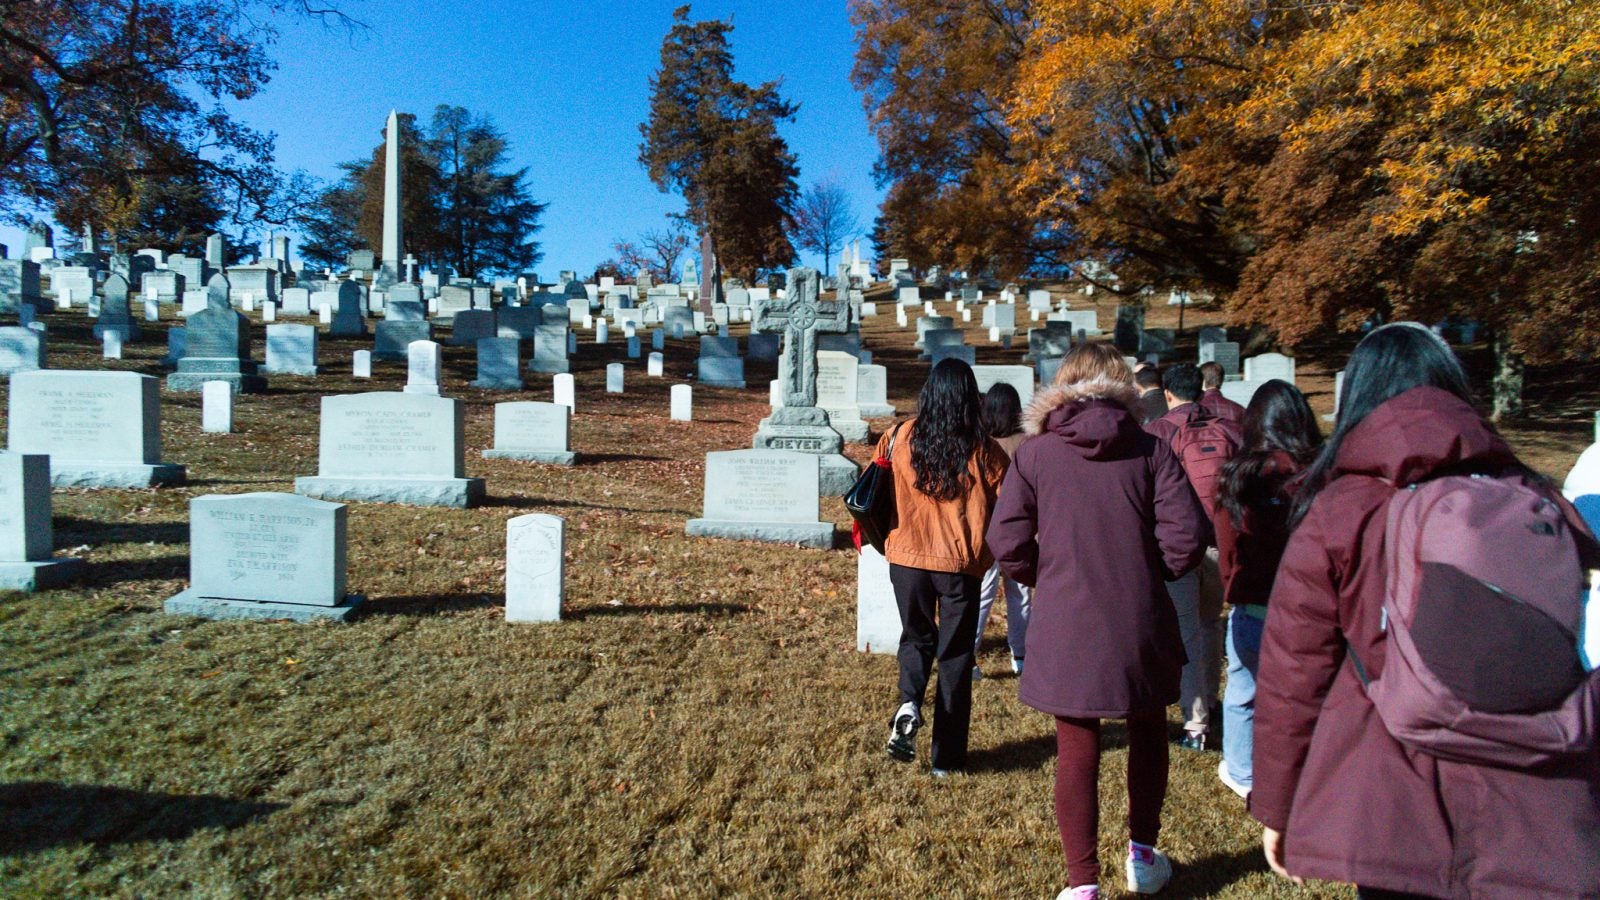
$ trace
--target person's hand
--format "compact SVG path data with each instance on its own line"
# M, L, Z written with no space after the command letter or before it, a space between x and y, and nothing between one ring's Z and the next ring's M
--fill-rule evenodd
M1264 827L1262 841L1265 856L1272 871L1276 874L1296 884L1303 884L1304 880L1289 873L1284 865L1284 839L1282 833L1270 828Z

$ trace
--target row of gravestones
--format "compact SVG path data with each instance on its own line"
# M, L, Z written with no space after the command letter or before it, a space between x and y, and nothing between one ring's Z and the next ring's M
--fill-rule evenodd
M466 506L482 496L482 480L463 478L460 401L398 392L323 398L318 476L296 480L298 496L274 494L195 498L191 506L192 587L168 602L167 611L221 617L346 620L361 600L345 594L345 507L316 498L373 500L431 505ZM49 494L54 485L126 487L183 481L183 467L161 462L156 380L132 373L34 372L16 378L11 401L10 451L0 454L0 587L32 591L70 582L82 567L79 560L53 557ZM561 522L551 516L514 519L508 529L508 619L545 619L559 617ZM554 403L498 403L495 412L495 445L484 456L571 464L569 408ZM687 384L674 389L674 403L688 405ZM555 560L535 551L555 546Z

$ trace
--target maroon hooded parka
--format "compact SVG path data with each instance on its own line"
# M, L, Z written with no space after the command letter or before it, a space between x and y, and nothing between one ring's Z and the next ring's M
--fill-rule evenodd
M1184 655L1176 614L1164 583L1196 566L1204 554L1205 516L1177 459L1165 443L1144 432L1132 410L1138 399L1132 386L1108 381L1045 389L1034 398L1024 419L1030 438L1017 448L986 537L1002 571L1017 582L1035 587L1020 698L1031 707L1060 717L1119 718L1177 702Z
M1444 761L1404 747L1391 738L1346 659L1347 638L1373 677L1381 675L1385 658L1381 629L1385 505L1395 490L1464 464L1498 467L1516 462L1511 450L1468 404L1445 391L1429 387L1410 390L1382 404L1345 436L1329 482L1288 542L1269 603L1257 682L1251 812L1262 823L1285 834L1286 866L1295 875L1439 897L1600 897L1600 752L1535 770L1501 769Z

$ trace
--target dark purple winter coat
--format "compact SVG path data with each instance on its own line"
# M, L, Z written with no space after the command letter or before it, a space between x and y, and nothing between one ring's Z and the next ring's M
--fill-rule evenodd
M1600 753L1528 772L1449 762L1408 749L1391 738L1346 659L1346 639L1374 678L1381 675L1386 653L1380 625L1386 586L1383 553L1385 505L1395 490L1465 463L1495 467L1515 462L1511 449L1469 405L1445 391L1429 387L1410 390L1380 405L1346 436L1338 452L1332 478L1289 539L1272 592L1257 677L1251 812L1262 823L1285 834L1286 868L1295 875L1438 897L1600 897Z
M1020 698L1029 706L1052 715L1091 718L1120 718L1176 703L1184 655L1176 615L1164 583L1193 568L1204 556L1205 517L1179 462L1166 443L1144 432L1135 413L1137 398L1134 387L1106 380L1046 389L1035 396L1025 416L1025 431L1034 436L1016 450L987 533L987 541L1005 575L1034 588L1026 667L1020 683Z

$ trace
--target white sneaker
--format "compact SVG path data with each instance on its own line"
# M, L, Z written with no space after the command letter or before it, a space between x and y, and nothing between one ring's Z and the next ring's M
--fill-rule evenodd
M886 747L888 755L897 760L908 762L915 760L915 747L914 736L921 723L920 713L916 705L908 701L901 705L891 720L891 727Z
M1014 673L1019 676L1022 674L1024 662L1022 658L1016 657L1012 657L1011 666Z
M1171 862L1165 854L1158 850L1153 850L1154 861L1149 863L1140 862L1130 853L1126 863L1126 871L1129 891L1138 894L1155 894L1162 890L1170 881L1172 874Z
M1232 778L1229 772L1226 759L1218 765L1218 776L1222 783L1240 797L1248 799L1251 789Z
M975 664L972 668L972 681L977 682L981 680L983 676L982 675L981 667Z
M1057 896L1056 900L1099 900L1098 885L1085 885L1074 888L1070 887L1064 888Z

